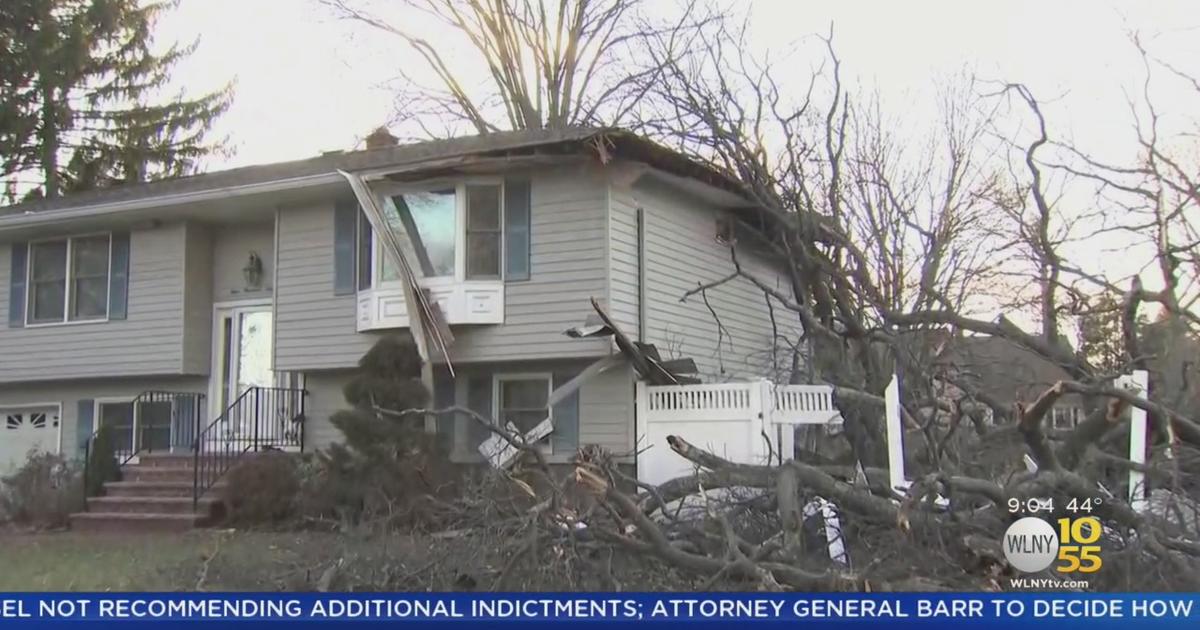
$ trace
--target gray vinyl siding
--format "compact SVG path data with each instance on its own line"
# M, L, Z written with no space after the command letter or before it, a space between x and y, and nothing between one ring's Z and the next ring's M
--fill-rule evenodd
M348 407L343 394L343 388L353 375L351 370L310 372L305 375L305 387L308 393L305 402L304 451L310 451L326 448L333 443L341 441L341 435L337 428L330 422L330 416L337 411Z
M135 378L86 380L14 385L0 385L0 407L41 403L61 403L61 453L70 457L78 456L77 448L79 436L78 425L78 406L80 400L97 399L131 400L144 391L150 390L207 393L208 379L201 377L168 377L148 378ZM205 417L211 416L211 412L206 412Z
M213 233L211 278L212 298L214 302L270 298L272 293L275 260L274 255L274 221L250 223L239 223L214 226ZM252 253L257 254L263 265L262 284L256 288L247 286L244 270Z
M632 370L628 365L612 369L588 381L580 391L580 445L596 444L608 449L622 461L633 461L632 455L635 450L634 415L634 383Z
M186 246L184 252L184 286L183 304L184 312L183 339L184 373L204 375L210 373L212 348L212 317L213 255L212 230L207 226L189 222L186 228Z
M597 444L620 456L629 455L634 449L633 402L633 386L632 373L628 367L618 367L591 379L580 389L579 430L579 445ZM351 370L308 373L305 386L309 392L306 403L305 450L319 449L341 440L341 435L328 419L333 413L348 406L341 391L353 374ZM463 366L457 372L455 395L456 405L467 406L467 384L471 375L505 373L539 373L559 371L565 369L582 370L589 361L524 361L499 364L474 364ZM569 462L574 453L554 453L549 460L558 463ZM467 419L459 419L456 434L465 435ZM455 461L476 461L479 457L463 457L463 452L455 452Z
M768 307L762 292L746 279L738 279L707 291L708 306L699 294L680 301L688 291L704 283L720 280L734 271L727 246L716 242L716 224L721 211L715 206L652 181L627 188L613 187L613 302L622 303L632 299L635 308L622 316L636 324L637 265L627 262L627 251L637 252L633 214L639 205L644 209L646 237L646 341L654 344L665 357L694 359L706 383L776 375L774 365L787 362L786 356L772 357L773 331ZM779 287L781 276L760 257L739 247L739 258L745 270ZM787 316L776 304L776 312L781 328L786 324ZM799 338L793 330L788 336L793 339Z
M500 325L461 325L453 327L452 361L465 363L510 360L552 359L601 356L609 351L607 339L576 340L563 335L565 330L582 324L592 311L590 300L593 296L605 304L608 278L607 191L602 172L580 168L535 175L531 180L531 271L529 280L505 283L505 323ZM356 299L354 295L338 296L333 295L333 203L297 208L282 208L278 215L279 235L275 293L277 370L321 370L353 367L380 333L356 333Z
M565 330L582 324L591 312L590 298L595 297L604 305L607 289L607 191L603 174L595 169L582 167L537 174L531 178L531 267L529 280L505 283L505 324L489 326L455 326L451 357L456 361L470 362L564 358L602 355L608 352L608 340L576 340L563 335Z
M353 366L374 341L375 335L358 334L356 322L356 299L355 295L335 296L333 286L334 266L333 201L309 206L284 208L277 214L278 234L277 270L275 276L275 369L294 371L343 368Z
M149 229L138 229L131 232L128 307L128 320L8 329L7 323L0 325L0 383L110 376L176 374L182 372L183 293L185 228L182 222ZM8 311L11 245L3 242L0 246L0 282L5 290L0 291L0 313Z

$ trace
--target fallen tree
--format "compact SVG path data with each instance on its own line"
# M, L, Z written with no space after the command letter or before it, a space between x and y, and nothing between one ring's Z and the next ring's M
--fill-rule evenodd
M678 298L703 301L732 282L755 286L770 314L774 344L768 366L778 382L818 382L833 385L846 432L776 467L737 466L696 449L678 435L671 448L697 465L697 474L649 488L624 474L611 455L584 448L572 475L565 479L516 436L465 409L378 412L466 414L525 451L525 462L458 507L456 531L479 532L511 552L497 583L523 562L598 572L607 588L619 582L611 563L616 554L654 559L675 575L701 576L701 586L726 582L766 588L1000 588L1009 570L997 548L1002 533L1028 499L1054 499L1056 518L1070 501L1092 500L1104 525L1104 569L1095 586L1126 590L1195 588L1200 415L1186 360L1170 363L1161 348L1198 349L1200 175L1191 156L1194 135L1165 133L1149 84L1164 77L1195 89L1199 81L1151 55L1135 40L1146 67L1127 161L1109 164L1058 138L1039 99L1024 84L963 79L942 93L937 120L887 119L880 99L848 91L831 33L810 40L821 64L798 90L794 63L754 58L750 33L718 18L683 19L680 28L647 29L619 19L632 3L612 2L604 24L634 27L631 57L646 65L614 79L631 94L612 118L736 179L747 209L728 232L730 272L707 280ZM437 73L447 92L425 101L484 132L499 126L525 128L595 120L569 104L606 100L574 95L569 82L547 81L548 101L564 105L544 112L521 82L520 54L490 54L493 45L550 60L511 35L515 26L553 33L547 20L519 21L521 2L471 9L501 26L480 35L506 115L485 117L445 67ZM995 339L1022 352L1022 365L1048 364L1056 375L1036 392L999 391L962 356L972 340ZM880 471L887 459L882 392L898 374L913 484L900 496ZM819 498L836 504L851 565L835 565L804 507ZM1131 406L1149 412L1150 446L1145 464L1128 458ZM438 48L338 0L343 13L399 36L436 61ZM1130 469L1144 473L1152 488L1146 512L1133 511L1124 479ZM1068 395L1081 398L1083 421L1066 429L1053 426L1055 404ZM761 277L742 261L748 247L778 262L784 281ZM1134 393L1116 386L1113 377L1143 368L1152 371L1150 392ZM1126 237L1118 256L1102 257L1112 233ZM670 508L686 499L701 508L691 519ZM1132 272L1103 265L1117 257L1131 259ZM1082 334L1100 320L1107 335ZM567 55L567 70L588 56ZM547 76L563 76L552 62Z
M1196 588L1200 559L1197 531L1180 528L1162 515L1135 513L1124 501L1107 494L1084 474L1058 466L1014 476L1004 482L935 472L915 480L905 494L887 487L885 470L867 469L862 480L848 467L812 465L793 460L769 467L730 462L673 435L668 438L671 451L695 464L696 473L655 486L643 485L623 471L612 455L596 447L582 447L568 475L548 464L540 450L486 417L464 407L387 411L398 415L461 414L498 435L524 454L512 471L493 471L488 492L463 496L457 525L441 535L461 537L465 545L483 535L508 559L489 579L488 588L511 588L520 569L546 571L553 567L572 573L571 584L617 589L627 582L611 566L652 560L679 580L675 583L634 581L632 588L745 588L775 590L1000 590L1014 573L1004 560L1000 542L1006 526L1018 517L1011 502L1054 499L1058 515L1070 499L1091 500L1104 529L1105 572L1093 576L1093 589ZM835 504L843 525L840 534L852 560L848 565L833 561L827 548L831 540L801 507L818 496ZM1026 427L1018 429L1032 452L1043 452L1042 464L1069 445L1034 445L1045 436ZM680 510L678 501L690 497L700 509ZM1021 423L1040 423L1040 415L1026 414ZM1044 576L1063 578L1050 569Z

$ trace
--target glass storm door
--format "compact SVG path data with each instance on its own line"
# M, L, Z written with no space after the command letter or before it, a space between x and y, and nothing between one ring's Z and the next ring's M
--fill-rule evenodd
M255 387L273 387L275 376L272 366L273 334L273 317L270 305L222 308L217 313L215 341L218 345L216 355L215 412L222 414L225 439L252 439L258 400L253 394L246 395L247 391Z

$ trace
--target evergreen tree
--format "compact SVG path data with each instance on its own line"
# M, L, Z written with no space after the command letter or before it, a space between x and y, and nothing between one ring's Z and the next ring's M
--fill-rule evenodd
M448 489L450 480L446 456L436 437L424 431L425 414L400 414L406 410L426 408L430 402L430 393L420 379L422 363L411 337L383 337L360 359L358 372L344 388L345 398L352 408L334 413L330 421L342 432L343 440L320 453L326 480L316 511L336 513L345 519L354 520L386 513L394 520L418 520L414 510L428 497Z
M33 40L30 34L35 31L36 19L30 3L21 0L0 3L0 177L5 179L11 184L16 184L8 177L26 168L30 140L35 136L37 127L37 113L35 91L29 88L36 73ZM8 192L4 197L11 200L13 192Z
M0 97L0 147L4 160L3 174L22 178L16 188L30 190L26 197L54 197L67 192L191 173L198 159L220 148L204 140L215 119L229 107L229 88L190 100L168 92L171 68L192 52L195 46L172 46L160 54L153 52L152 31L161 13L175 6L176 0L150 3L139 0L6 0L0 16L4 62L0 62L4 90Z
M1121 323L1121 306L1112 296L1105 294L1091 300L1077 317L1078 339L1079 352L1097 369L1104 373L1115 373L1127 367L1126 349L1123 341Z

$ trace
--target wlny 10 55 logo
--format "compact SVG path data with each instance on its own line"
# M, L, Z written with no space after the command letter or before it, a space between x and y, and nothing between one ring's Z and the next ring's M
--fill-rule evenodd
M1033 516L1022 518L1011 524L1004 535L1003 551L1009 563L1018 570L1027 573L1036 573L1046 569L1056 562L1055 570L1060 573L1094 573L1102 567L1100 540L1102 531L1099 519L1094 517L1058 518L1058 532L1051 523Z

